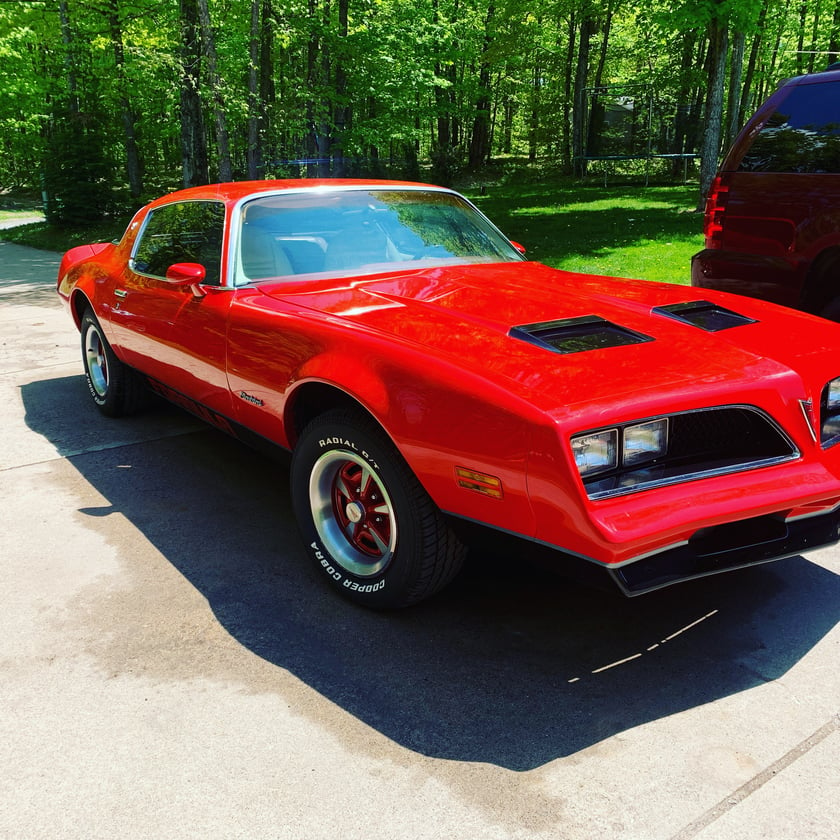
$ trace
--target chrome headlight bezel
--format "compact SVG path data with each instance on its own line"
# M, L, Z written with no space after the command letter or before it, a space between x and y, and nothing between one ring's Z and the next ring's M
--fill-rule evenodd
M689 409L576 433L570 437L571 452L587 498L597 501L681 483L773 466L797 459L801 454L793 440L771 416L757 406L737 403ZM593 459L589 453L584 459L585 444L610 439L614 431L617 447L615 458ZM838 439L840 443L840 377L836 385L826 392L826 405L837 408Z
M592 476L621 469L635 469L654 462L668 453L668 418L655 418L586 432L572 436L571 443L574 460L581 478L586 479Z
M572 437L571 442L574 459L579 472L583 478L616 469L618 465L618 441L619 437L617 428L609 428L579 435Z
M668 418L659 418L652 420L628 426L623 429L622 461L623 467L634 467L653 462L667 454L668 446Z

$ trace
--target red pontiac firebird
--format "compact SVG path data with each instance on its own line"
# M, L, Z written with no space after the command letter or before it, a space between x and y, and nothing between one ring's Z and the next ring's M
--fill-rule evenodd
M400 182L299 180L224 184L185 190L156 200L139 211L118 243L80 246L65 254L57 289L81 333L82 357L91 399L106 416L136 411L148 387L238 438L266 441L291 451L291 496L306 550L315 568L341 593L364 606L400 607L426 598L451 580L463 562L462 524L477 524L555 551L559 569L574 562L605 571L630 596L684 580L800 553L838 540L840 497L840 326L754 300L697 289L567 273L532 262L469 202L449 189Z

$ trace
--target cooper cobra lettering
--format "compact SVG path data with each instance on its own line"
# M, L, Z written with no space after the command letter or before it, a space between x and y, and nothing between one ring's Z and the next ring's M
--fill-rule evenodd
M365 593L371 593L379 591L385 588L385 580L383 579L373 584L360 584L343 576L332 564L316 542L312 542L310 546L313 550L316 558L322 567L329 576L344 587L354 592Z

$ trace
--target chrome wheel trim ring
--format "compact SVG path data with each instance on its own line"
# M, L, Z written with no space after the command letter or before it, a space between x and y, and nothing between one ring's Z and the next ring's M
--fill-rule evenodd
M373 472L367 461L354 453L338 451L324 453L315 463L310 474L309 496L314 525L327 553L345 572L361 578L378 575L385 570L393 558L397 539L397 524L390 496Z
M108 385L108 366L103 338L96 327L92 326L86 331L85 342L85 357L87 371L92 386L98 397L103 398L107 395Z

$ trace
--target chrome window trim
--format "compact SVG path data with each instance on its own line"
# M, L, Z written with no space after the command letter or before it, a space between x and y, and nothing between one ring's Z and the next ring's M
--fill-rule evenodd
M509 243L511 240L469 199L452 189L432 185L387 183L369 183L362 182L353 184L321 184L310 186L298 186L286 189L281 188L255 192L238 200L232 208L228 223L229 243L226 269L230 287L241 288L264 282L263 280L241 279L237 273L239 256L239 249L242 226L241 218L245 205L259 199L298 194L386 191L441 193L452 195L461 200L478 213L487 224L495 230L502 239ZM527 261L524 256L520 261Z
M180 199L163 203L151 208L146 214L139 230L134 239L127 264L130 271L139 276L147 277L158 280L166 281L167 277L138 270L135 263L135 255L143 239L150 220L158 210L177 205L192 204L216 204L221 205L223 211L222 226L222 250L224 246L224 235L227 224L227 211L226 202L220 198L190 198L188 199ZM230 275L225 275L224 262L220 260L220 283L213 288L226 288L228 285L226 281Z

